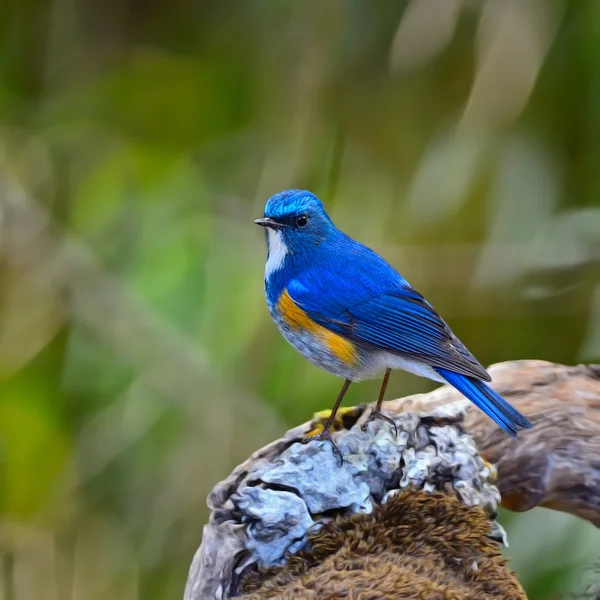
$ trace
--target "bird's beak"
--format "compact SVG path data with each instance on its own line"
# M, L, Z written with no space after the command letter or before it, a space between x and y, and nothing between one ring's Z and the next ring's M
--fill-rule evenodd
M282 227L282 224L271 218L259 218L254 221L255 224L265 227L273 229L277 229Z

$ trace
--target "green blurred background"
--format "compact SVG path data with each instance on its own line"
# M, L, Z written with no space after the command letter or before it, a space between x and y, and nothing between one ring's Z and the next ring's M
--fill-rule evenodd
M2 600L180 599L187 571L207 517L205 498L211 487L253 451L332 403L341 382L304 361L278 334L263 299L264 232L252 224L271 194L288 187L306 187L320 195L338 226L382 253L433 303L483 364L524 357L568 363L600 361L600 2L592 0L247 1L5 0L0 7L0 591ZM507 552L533 600L560 590L581 591L598 576L588 570L600 555L600 531L574 518L540 509L518 516L503 514L511 545ZM388 398L431 389L432 383L399 373L391 377ZM379 381L351 388L346 404L374 400Z

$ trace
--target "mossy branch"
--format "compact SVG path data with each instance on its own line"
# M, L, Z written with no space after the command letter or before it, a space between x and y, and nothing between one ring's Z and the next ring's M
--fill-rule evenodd
M371 412L367 404L343 411L334 436L346 460L341 468L328 443L298 444L308 432L321 426L321 417L287 432L284 437L259 450L214 489L208 500L212 513L190 571L184 600L203 600L241 596L248 598L328 598L333 593L376 593L378 598L525 598L525 594L499 554L498 543L503 540L503 530L495 521L500 488L506 508L521 511L540 505L576 514L598 525L600 521L600 369L593 366L568 367L539 361L515 361L490 367L495 388L532 421L534 427L513 440L449 386L424 394L387 402L385 409L399 428L396 438L385 421L374 421L364 433L359 427Z

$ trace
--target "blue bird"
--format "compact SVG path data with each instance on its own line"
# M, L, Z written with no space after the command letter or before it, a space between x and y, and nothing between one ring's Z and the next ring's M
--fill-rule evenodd
M350 383L384 375L378 400L370 419L380 417L392 421L380 412L391 369L400 369L437 381L451 384L514 438L520 428L531 428L529 421L486 384L492 378L454 334L429 303L378 254L354 240L335 227L319 199L309 191L287 190L274 195L267 201L263 217L254 222L266 229L268 252L265 270L265 293L270 314L284 337L309 361L346 380L322 433L307 439L331 439L330 428Z

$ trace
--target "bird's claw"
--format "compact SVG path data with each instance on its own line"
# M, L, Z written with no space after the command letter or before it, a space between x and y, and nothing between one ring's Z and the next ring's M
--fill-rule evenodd
M340 466L343 466L344 460L342 454L338 447L333 440L329 429L324 429L321 432L313 435L310 435L301 440L301 444L307 444L313 441L329 441L331 444L333 452L340 460Z
M390 417L384 414L376 408L374 408L369 416L369 417L361 427L362 432L366 432L369 423L377 419L382 419L386 421L391 425L392 425L394 429L394 434L396 438L398 434L397 426L394 420Z

